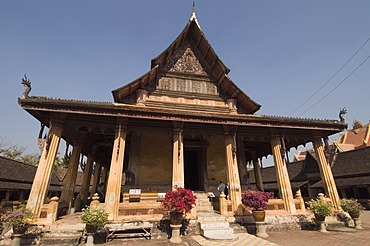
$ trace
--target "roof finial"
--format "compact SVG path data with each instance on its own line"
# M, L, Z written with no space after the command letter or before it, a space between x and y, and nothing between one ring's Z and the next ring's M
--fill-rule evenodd
M195 9L195 0L193 0L192 9L192 14L190 20L196 20Z

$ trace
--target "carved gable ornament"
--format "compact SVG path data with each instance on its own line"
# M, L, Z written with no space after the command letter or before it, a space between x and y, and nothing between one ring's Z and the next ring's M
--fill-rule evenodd
M207 75L199 61L189 46L184 49L181 49L178 53L173 56L166 67L166 70L171 71L178 72L182 72L200 75Z

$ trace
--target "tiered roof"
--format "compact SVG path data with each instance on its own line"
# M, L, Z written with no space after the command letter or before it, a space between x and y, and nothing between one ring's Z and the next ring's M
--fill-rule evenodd
M130 83L124 86L112 91L115 102L122 102L127 97L134 94L139 89L145 88L158 81L158 77L169 71L169 66L173 60L177 61L179 54L183 48L190 44L192 51L199 60L201 60L201 63L211 79L217 86L220 90L220 93L225 95L229 98L236 99L238 104L245 109L245 113L252 114L259 110L261 106L244 93L229 77L228 74L230 70L220 59L208 41L205 35L201 29L194 12L193 13L186 26L174 41L158 56L151 61L151 70L142 76Z

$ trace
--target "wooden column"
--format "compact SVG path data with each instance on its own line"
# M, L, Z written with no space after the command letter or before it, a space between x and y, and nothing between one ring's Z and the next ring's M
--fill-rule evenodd
M280 136L276 135L274 135L270 137L272 138L271 143L272 150L275 166L280 195L281 199L283 199L285 209L288 213L292 214L296 214L296 210L290 182L289 176L286 164L285 159L282 158L282 152Z
M234 213L238 213L238 210L241 204L241 188L238 168L236 154L236 135L235 130L237 129L228 126L224 126L225 132L225 151L228 173L229 196L231 200L232 204L232 209Z
M239 173L241 185L246 185L248 180L247 179L247 173L246 162L247 164L245 153L243 142L243 139L238 137L237 140L237 158L239 170Z
M18 199L19 201L23 201L24 200L24 196L25 192L26 191L22 190L19 192L19 198Z
M65 178L64 178L62 191L60 199L60 203L63 204L67 204L67 212L68 214L72 205L74 194L76 180L80 155L82 150L82 146L83 142L82 139L78 139L75 143L73 147L71 156L69 161L68 168Z
M112 154L110 169L107 186L106 192L105 205L106 210L109 214L109 220L116 220L118 216L119 205L121 189L121 185L123 166L125 145L127 132L126 126L127 124L127 119L118 118L116 129L115 139Z
M38 218L39 218L41 211L42 206L46 195L54 162L57 154L61 136L62 134L63 117L58 118L53 118L51 122L51 126L45 144L44 144L42 153L34 179L28 200L26 207Z
M5 201L9 201L10 199L10 198L12 191L6 191L5 196Z
M97 189L97 187L100 182L100 176L102 167L101 162L97 162L95 168L95 172L94 172L92 188L90 192L90 196L93 197Z
M108 167L104 166L102 168L102 173L101 182L105 184L105 188L106 187L108 176Z
M261 159L257 158L257 155L255 151L252 151L251 153L253 160L253 165L255 180L257 189L261 191L264 191L262 175L261 173L260 160Z
M323 181L325 192L329 197L330 198L334 208L338 210L340 210L341 209L340 204L340 200L334 179L330 166L327 161L324 151L323 143L322 142L321 137L317 136L314 136L313 141L313 143L320 171L321 177Z
M179 187L185 187L184 168L183 145L182 129L183 123L181 122L174 122L173 141L173 160L172 187L178 186Z
M86 204L87 199L89 194L90 183L91 179L93 162L94 162L95 149L93 148L88 154L88 155L85 167L83 173L81 187L78 197L77 211L83 208Z

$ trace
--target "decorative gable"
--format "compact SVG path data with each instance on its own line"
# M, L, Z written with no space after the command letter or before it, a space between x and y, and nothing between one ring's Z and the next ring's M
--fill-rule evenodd
M190 45L187 45L187 46L180 50L178 53L173 56L167 65L165 69L165 70L173 72L177 72L194 74L199 75L207 75L207 74L204 70L201 64L190 47Z

